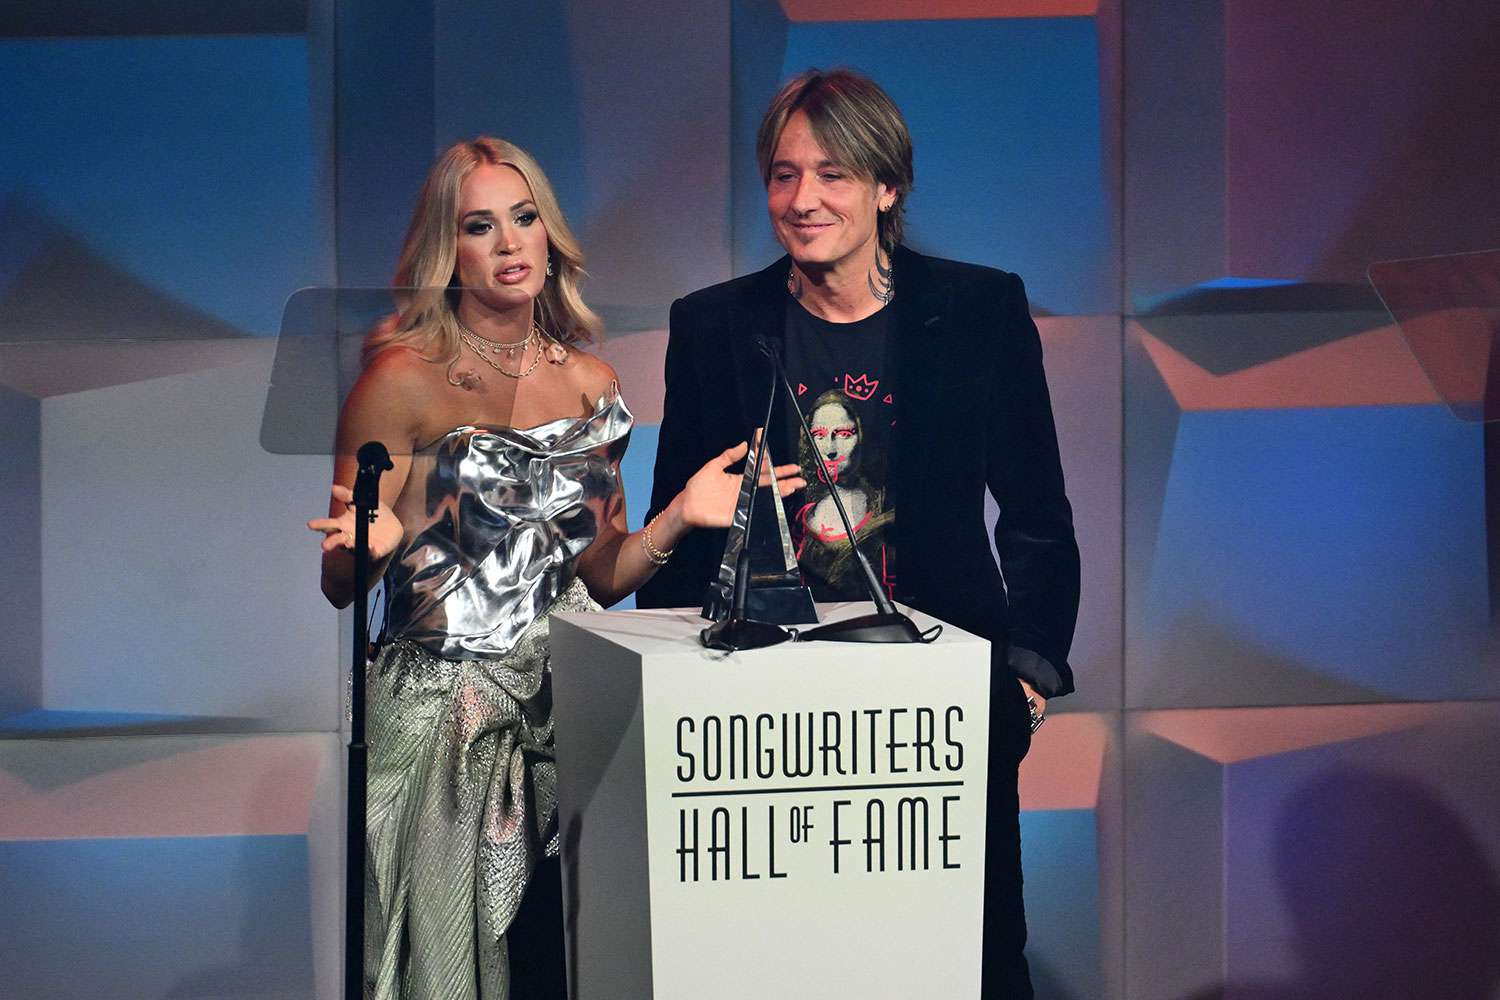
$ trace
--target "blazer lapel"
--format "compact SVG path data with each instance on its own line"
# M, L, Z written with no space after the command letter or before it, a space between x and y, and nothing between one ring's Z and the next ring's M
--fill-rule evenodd
M790 259L783 257L752 277L743 298L731 319L729 331L730 351L734 371L729 379L737 394L737 406L744 432L748 435L764 421L767 396L771 386L772 367L758 346L758 338L766 337L779 347L784 342L785 314L784 282Z
M921 525L943 506L944 471L938 457L945 408L943 366L958 362L945 356L945 327L951 321L952 289L935 281L926 258L900 246L895 256L896 309L894 326L899 394L891 497L897 508L895 537L898 562L898 596L907 593L925 577L924 553L931 547L923 544Z
M942 356L947 339L944 335L952 305L950 288L935 283L926 259L902 247L895 257L896 307L894 329L900 393L897 440L902 479L909 479L912 472L925 471L920 460L932 452L930 435L939 425L941 410L941 368L955 360Z

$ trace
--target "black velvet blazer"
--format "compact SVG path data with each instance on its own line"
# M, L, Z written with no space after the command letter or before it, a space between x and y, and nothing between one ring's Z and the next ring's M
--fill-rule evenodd
M899 391L891 485L896 515L897 600L992 640L996 663L1006 663L1046 696L1074 690L1068 657L1079 600L1079 562L1039 343L1020 278L1001 270L927 257L900 246L894 256L896 296L893 300ZM707 459L746 439L763 419L771 366L754 345L755 335L784 338L788 257L764 270L693 293L672 305L665 375L666 392L649 518L665 507ZM640 607L700 607L723 553L726 532L699 530L684 537L672 559L638 593ZM994 538L1001 563L997 569L988 544L984 513L984 489L990 489L1001 511Z

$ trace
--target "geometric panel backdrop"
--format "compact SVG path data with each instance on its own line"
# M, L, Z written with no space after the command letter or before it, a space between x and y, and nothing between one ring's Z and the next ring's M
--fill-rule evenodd
M332 733L243 737L123 737L0 741L0 796L7 804L0 821L0 930L8 944L0 953L0 978L9 997L306 997L336 995L341 948L342 748Z
M1497 705L1448 703L1133 713L1127 729L1125 884L1128 997L1492 997L1500 981L1494 945L1500 930L1500 801L1493 793L1500 770L1500 753L1491 737L1500 718Z
M1439 397L1365 278L1370 263L1500 247L1498 6L1487 2L1288 0L742 0L494 5L297 0L269 5L65 7L23 4L0 15L0 443L0 502L11 559L0 592L0 913L0 993L28 996L337 996L340 975L341 779L339 624L317 590L316 542L301 524L326 504L327 459L266 455L256 438L282 306L299 287L385 283L420 182L436 151L461 137L493 133L527 146L548 171L589 259L586 293L611 331L601 346L639 419L623 467L632 526L644 515L657 443L668 308L675 298L775 258L752 141L763 105L786 77L813 65L867 70L902 104L917 146L907 237L918 250L1019 272L1038 318L1085 571L1072 696L1054 702L1021 773L1031 962L1041 998L1500 997L1500 761L1497 746L1500 431L1458 419Z

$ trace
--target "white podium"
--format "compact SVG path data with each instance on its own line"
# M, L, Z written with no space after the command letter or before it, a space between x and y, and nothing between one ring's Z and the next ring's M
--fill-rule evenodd
M553 617L551 639L569 970L575 1000L726 1000L730 998L978 998L980 979L989 657L988 641L949 626L932 645L797 643L727 655L702 649L696 635L705 624L692 610L563 614ZM868 610L867 604L820 607L824 622ZM912 615L924 629L933 619Z

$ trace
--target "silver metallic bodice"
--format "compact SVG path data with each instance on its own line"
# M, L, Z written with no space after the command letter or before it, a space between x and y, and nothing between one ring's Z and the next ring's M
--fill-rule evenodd
M615 464L623 453L634 418L617 391L610 391L586 417L558 419L530 429L460 426L413 455L410 476L394 511L404 527L404 547L386 570L389 639L408 639L447 659L493 658L507 654L524 631L573 582L577 558L596 537L607 501L619 488Z

